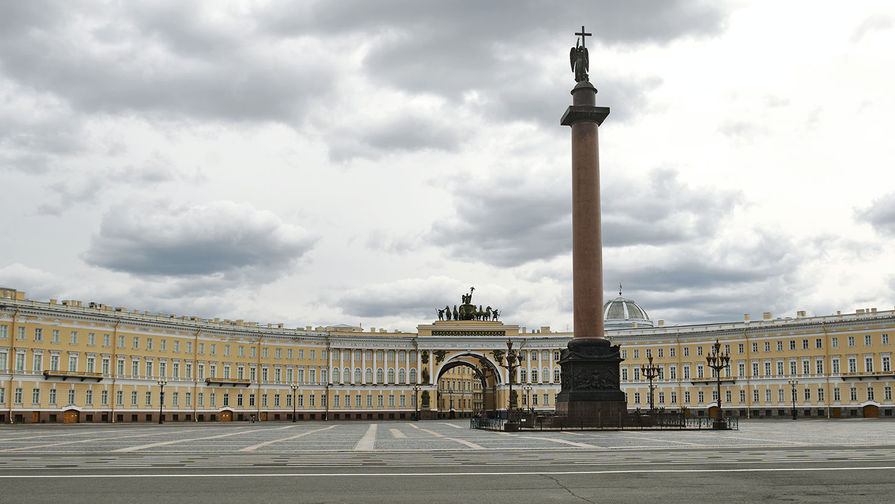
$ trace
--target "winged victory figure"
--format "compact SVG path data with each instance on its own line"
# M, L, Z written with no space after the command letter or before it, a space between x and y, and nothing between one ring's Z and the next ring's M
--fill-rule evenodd
M575 75L576 83L590 80L588 76L589 64L588 49L581 44L580 39L577 39L575 47L571 48L570 53L570 60L571 68Z

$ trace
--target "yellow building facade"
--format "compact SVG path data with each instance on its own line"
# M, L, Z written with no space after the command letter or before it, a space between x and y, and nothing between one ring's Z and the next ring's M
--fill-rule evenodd
M532 330L494 320L443 320L419 325L415 334L345 326L289 328L279 325L146 312L77 301L29 301L23 292L2 287L0 297L0 422L132 422L183 421L296 420L400 419L503 414L513 389L519 407L549 415L561 384L560 354L572 335L543 328ZM721 375L722 408L730 414L753 417L790 415L794 390L798 414L815 417L892 416L895 375L892 371L890 335L895 335L895 311L866 310L820 317L771 318L733 323L678 326L654 325L643 312L624 328L608 323L607 337L622 345L621 382L630 409L649 407L649 386L639 372L650 355L660 370L654 390L655 406L705 416L716 404L716 385L705 358L716 339L730 355L730 365ZM511 381L506 364L507 343L518 357Z

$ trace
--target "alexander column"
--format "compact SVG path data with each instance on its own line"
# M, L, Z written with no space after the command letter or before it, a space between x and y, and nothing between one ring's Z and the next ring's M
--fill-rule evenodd
M626 408L624 393L620 391L619 376L620 349L604 338L601 221L599 167L598 128L609 114L609 108L595 106L597 89L588 81L589 60L586 42L587 33L583 26L575 45L571 50L570 61L577 85L572 89L573 104L568 107L561 120L562 125L571 126L572 162L572 210L574 337L562 354L562 389L556 400L557 421L587 425L616 425L622 421Z

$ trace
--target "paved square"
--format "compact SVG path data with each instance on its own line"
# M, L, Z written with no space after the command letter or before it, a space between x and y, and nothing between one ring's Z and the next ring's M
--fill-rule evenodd
M612 494L624 501L635 496L672 502L693 500L702 484L711 489L723 482L731 495L748 500L835 496L837 502L868 501L895 491L895 422L876 420L745 421L738 431L529 431L516 433L470 430L465 420L407 422L349 422L105 425L33 425L0 427L0 480L5 491L0 501L50 502L63 497L69 502L87 502L99 498L94 481L103 481L103 493L114 487L146 489L146 493L129 494L132 502L150 502L157 492L193 502L213 502L242 495L251 500L263 495L267 500L359 502L382 500L391 502L454 501L462 495L488 497L488 502L509 502L524 487L527 501L563 500L573 497L586 501ZM339 494L325 492L335 481Z

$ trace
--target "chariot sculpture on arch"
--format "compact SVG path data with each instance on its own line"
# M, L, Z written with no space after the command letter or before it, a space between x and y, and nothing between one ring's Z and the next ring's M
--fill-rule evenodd
M483 308L482 305L477 306L472 303L472 299L475 288L470 286L470 291L461 295L461 304L459 306L455 305L452 311L449 304L444 309L436 308L436 311L439 321L448 320L470 320L497 321L501 312L496 308L489 306Z

